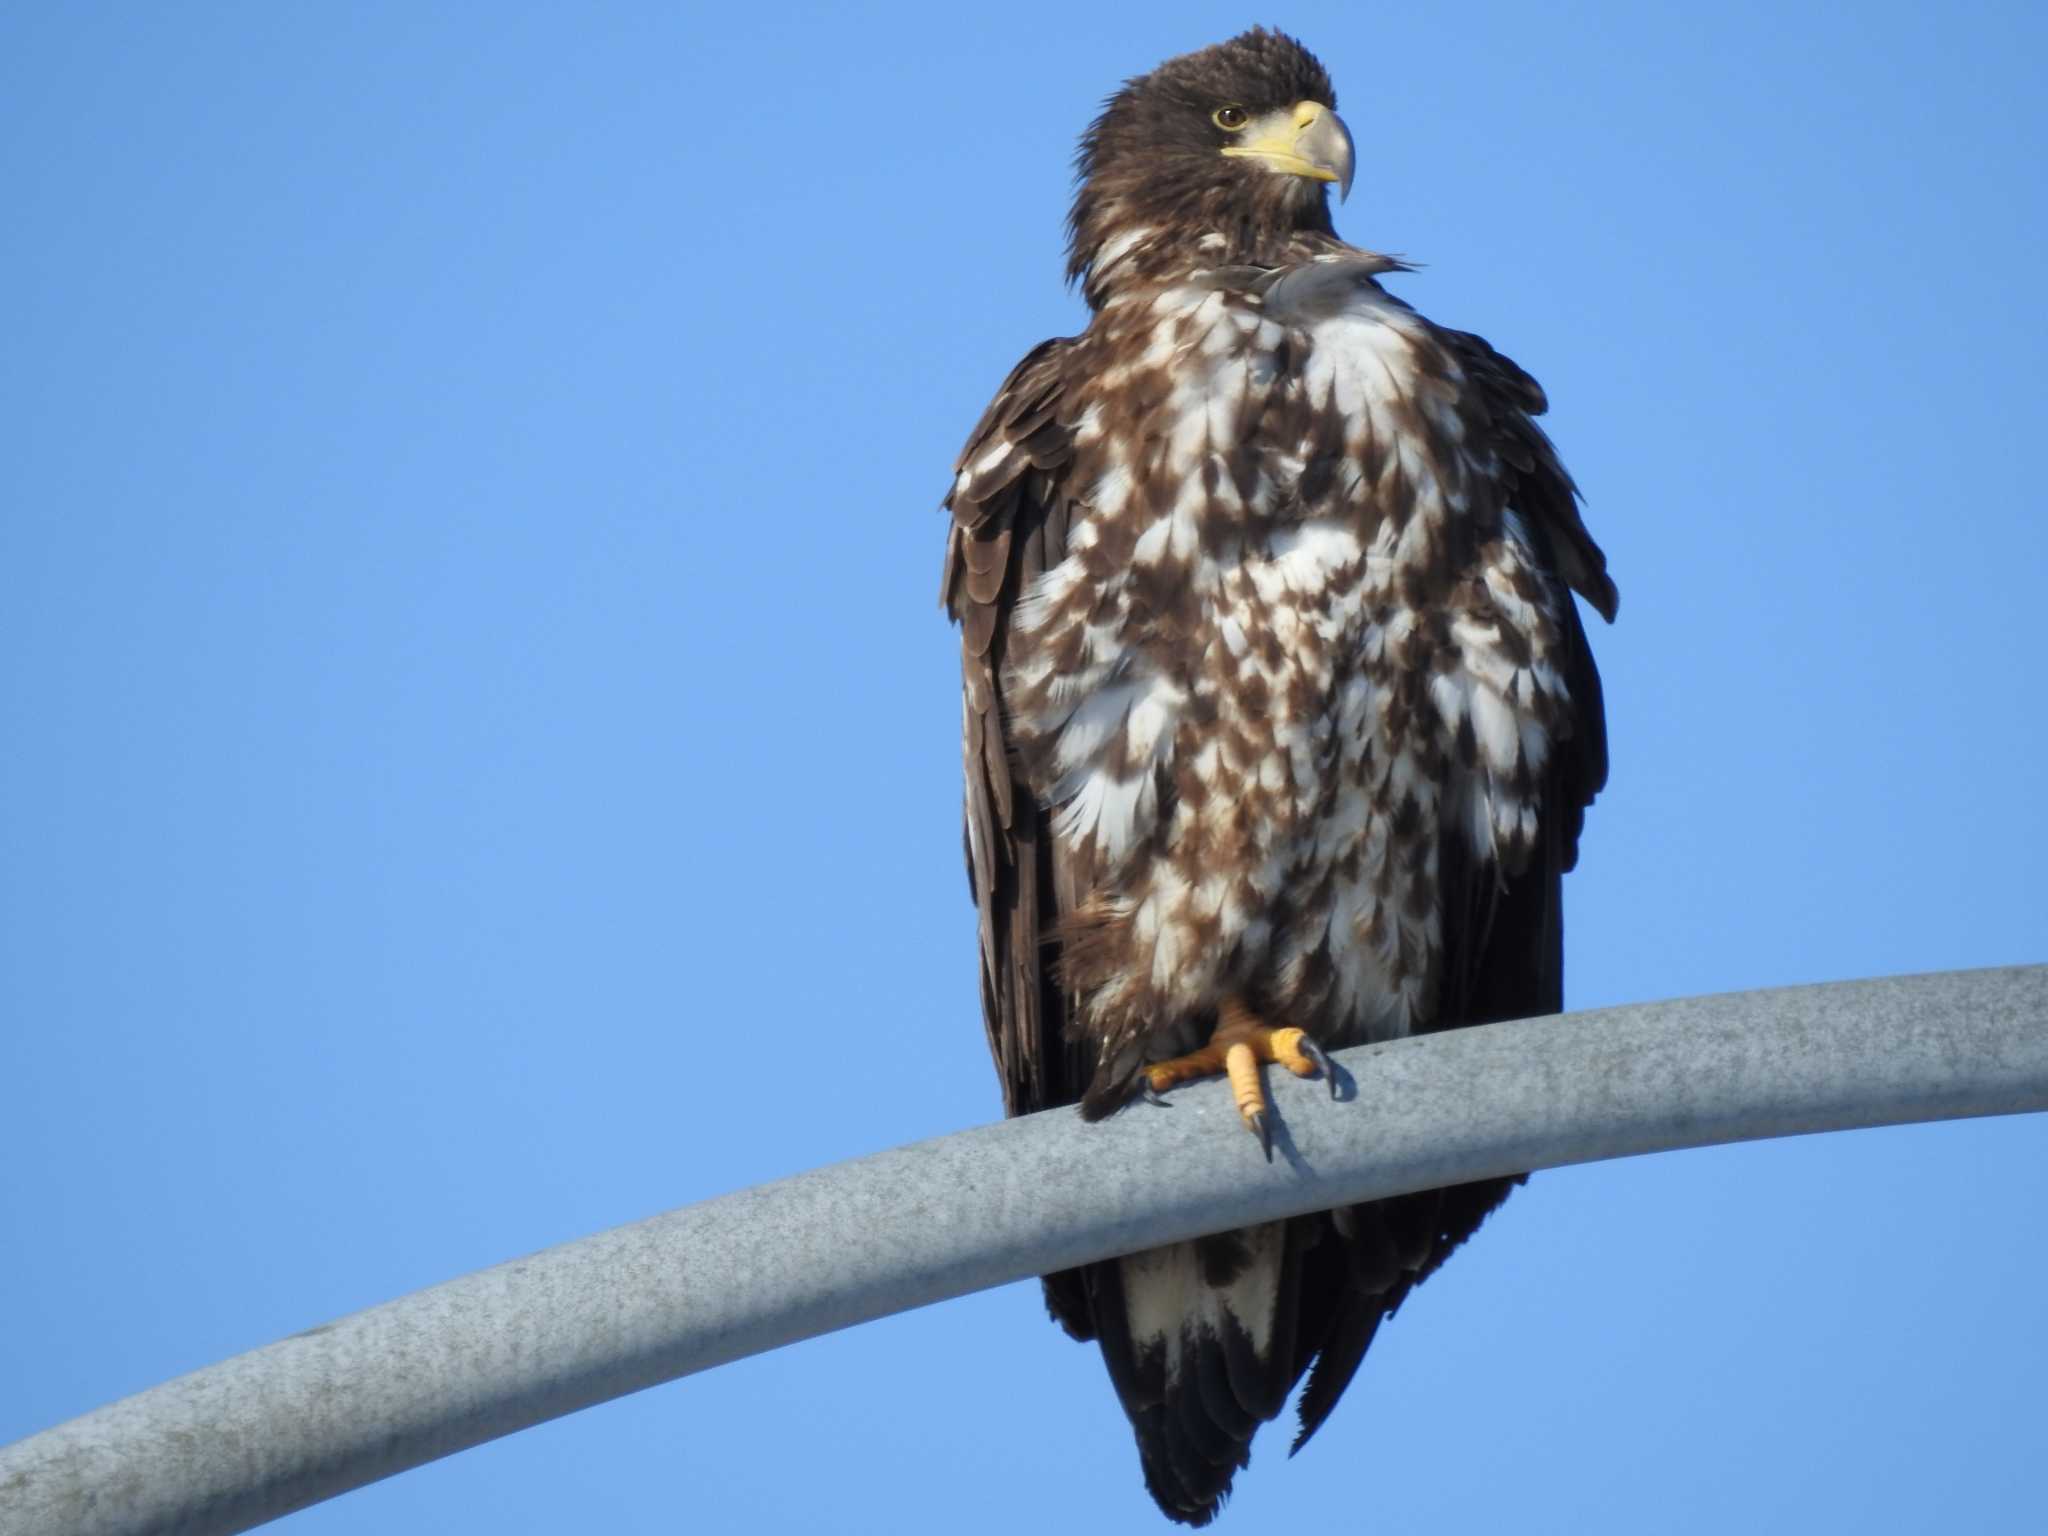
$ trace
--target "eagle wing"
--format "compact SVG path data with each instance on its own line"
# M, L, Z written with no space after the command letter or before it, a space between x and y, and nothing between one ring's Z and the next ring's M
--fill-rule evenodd
M1064 558L1072 512L1067 473L1074 433L1060 413L1072 396L1065 376L1075 347L1068 338L1044 341L1019 362L996 394L959 457L946 504L953 517L946 548L940 601L962 632L964 837L969 887L978 912L982 1012L1009 1116L1074 1102L1086 1087L1091 1066L1068 1033L1069 1001L1058 979L1056 922L1074 901L1045 807L1018 778L1005 729L1002 671L1012 613L1033 580ZM1082 1275L1071 1271L1045 1277L1048 1307L1076 1339L1095 1336Z
M1508 506L1519 517L1540 563L1555 580L1566 652L1561 659L1572 708L1571 733L1551 754L1543 776L1539 843L1522 867L1507 871L1481 866L1463 833L1447 829L1439 843L1439 887L1444 945L1438 1009L1431 1030L1557 1013L1563 1006L1561 880L1574 865L1586 810L1606 781L1608 762L1602 686L1580 618L1564 588L1577 592L1611 623L1619 598L1602 553L1579 518L1577 489L1535 418L1548 408L1537 381L1476 335L1433 327L1474 385L1473 407L1499 461ZM1298 1405L1300 1428L1292 1449L1299 1450L1333 1410L1383 1321L1469 1237L1527 1175L1427 1191L1349 1208L1331 1218L1345 1242L1317 1244L1303 1256L1295 1376L1313 1367Z

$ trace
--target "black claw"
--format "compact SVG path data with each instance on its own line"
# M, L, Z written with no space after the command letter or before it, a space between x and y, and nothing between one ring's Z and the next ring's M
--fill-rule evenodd
M1150 1105L1166 1108L1173 1108L1171 1102L1153 1087L1149 1080L1144 1080L1142 1086L1140 1096L1144 1102Z
M1270 1126L1263 1111L1254 1111L1247 1119L1247 1124L1259 1141L1266 1160L1270 1162L1272 1158L1272 1135Z
M1335 1068L1328 1054L1311 1038L1304 1036L1299 1044L1303 1052L1319 1070L1328 1083L1331 1096L1335 1098L1338 1094L1338 1086Z

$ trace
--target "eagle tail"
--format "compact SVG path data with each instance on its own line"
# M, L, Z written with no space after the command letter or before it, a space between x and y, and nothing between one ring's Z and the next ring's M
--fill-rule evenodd
M1111 1378L1133 1426L1148 1489L1167 1516L1193 1526L1206 1525L1219 1511L1236 1472L1248 1464L1252 1438L1261 1423L1278 1416L1299 1373L1296 1342L1300 1223L1280 1222L1143 1252L1092 1268L1092 1313Z
M1048 1278L1048 1298L1075 1338L1097 1338L1115 1388L1133 1426L1148 1489L1169 1518L1203 1526L1217 1515L1262 1423L1278 1417L1295 1385L1306 1375L1292 1455L1316 1433L1350 1383L1385 1319L1499 1206L1521 1178L1503 1178L1411 1194L1159 1248Z

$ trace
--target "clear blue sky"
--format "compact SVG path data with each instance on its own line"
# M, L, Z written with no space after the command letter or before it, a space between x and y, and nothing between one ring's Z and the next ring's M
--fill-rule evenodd
M934 606L949 458L1013 359L1081 314L1058 278L1073 138L1120 78L1263 19L1297 31L1332 67L1361 155L1343 234L1427 264L1398 290L1439 320L1482 332L1537 373L1624 593L1619 626L1599 633L1616 763L1568 891L1573 1005L2048 958L2043 631L2044 128L2041 7L1316 6L1261 13L1197 2L959 13L680 6L11 6L0 20L0 434L0 1442L314 1323L610 1224L993 1116L957 830L955 644ZM2013 1528L2048 1503L2041 1447L2048 1122L1899 1129L1543 1175L1388 1328L1335 1420L1295 1463L1269 1431L1223 1529L1669 1531ZM1016 1286L729 1367L481 1449L293 1518L292 1532L1154 1529L1103 1369Z

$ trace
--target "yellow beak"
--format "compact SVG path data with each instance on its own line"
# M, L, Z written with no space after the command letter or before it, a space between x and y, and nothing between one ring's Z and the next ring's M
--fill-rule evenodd
M1337 113L1317 102L1306 101L1256 119L1243 129L1239 141L1221 148L1224 156L1257 159L1275 171L1338 184L1341 200L1349 195L1354 169L1354 145L1347 127Z

